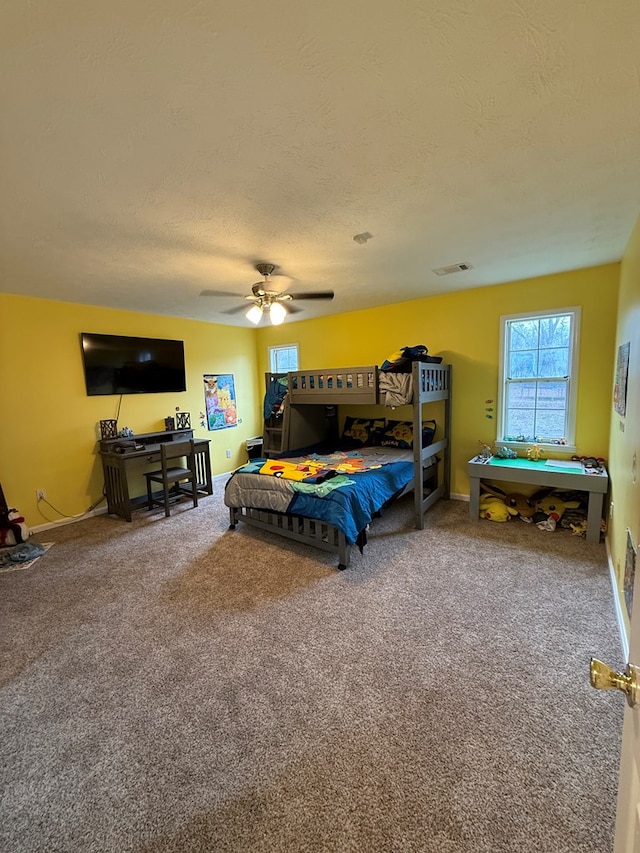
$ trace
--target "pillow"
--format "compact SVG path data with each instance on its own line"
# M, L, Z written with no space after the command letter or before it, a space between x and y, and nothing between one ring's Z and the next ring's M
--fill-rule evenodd
M385 419L376 419L358 418L347 416L345 420L341 440L341 447L359 448L368 445L376 445L380 443L380 438L385 428Z
M386 428L379 442L381 446L392 447L407 449L413 448L413 423L409 421L402 421L388 420ZM422 448L427 447L432 443L436 428L436 420L423 421L422 436Z

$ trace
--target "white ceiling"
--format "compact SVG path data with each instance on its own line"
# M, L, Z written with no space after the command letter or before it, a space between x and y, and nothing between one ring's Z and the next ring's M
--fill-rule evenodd
M333 302L300 302L300 319L620 260L640 208L640 5L637 0L527 0L328 0L314 4L298 0L219 0L209 3L185 0L65 0L42 3L6 0L0 19L2 209L0 289L6 292L249 326L243 314L220 313L237 306L256 280L255 262L273 262L286 277L272 279L275 289L336 291ZM438 278L431 270L462 261L474 265L468 272ZM202 289L226 290L238 297L201 297ZM374 236L361 245L352 238L365 230Z

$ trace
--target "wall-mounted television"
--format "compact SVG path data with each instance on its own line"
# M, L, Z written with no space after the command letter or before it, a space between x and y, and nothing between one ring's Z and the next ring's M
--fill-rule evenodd
M80 335L87 396L174 392L186 391L186 378L183 341L91 333L84 332Z

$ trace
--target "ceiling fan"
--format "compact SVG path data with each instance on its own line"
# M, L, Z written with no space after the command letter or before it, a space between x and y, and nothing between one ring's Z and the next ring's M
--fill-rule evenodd
M330 300L334 298L333 290L292 293L280 292L270 289L270 278L276 269L275 265L267 263L257 263L254 268L262 275L264 280L253 285L250 293L243 298L252 303L251 307L246 311L245 316L254 324L259 324L265 312L269 315L270 320L273 325L280 325L289 313L298 313L301 309L290 304L293 300L311 299L316 300ZM208 290L203 290L200 295L207 296L237 296L237 294L224 291ZM245 304L222 312L228 314L234 314L245 310Z

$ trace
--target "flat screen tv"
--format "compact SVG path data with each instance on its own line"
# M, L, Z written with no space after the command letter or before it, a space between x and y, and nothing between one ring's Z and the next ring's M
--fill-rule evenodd
M175 392L186 391L186 379L183 341L89 333L82 332L81 340L87 396Z

